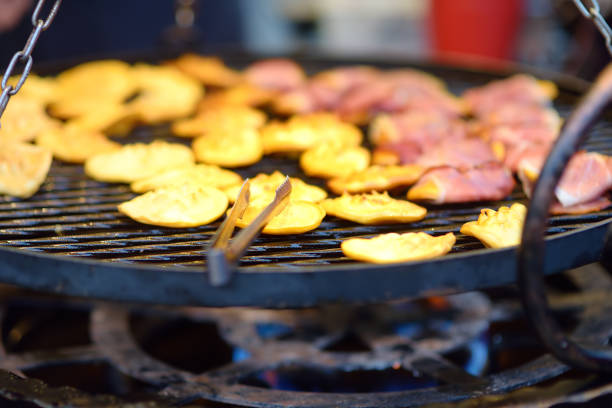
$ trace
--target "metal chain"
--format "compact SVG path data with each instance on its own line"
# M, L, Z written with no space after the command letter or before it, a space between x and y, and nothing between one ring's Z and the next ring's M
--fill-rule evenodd
M601 34L604 38L607 49L610 55L612 55L612 30L600 12L600 6L597 0L573 0L580 13L585 17L593 21L593 22Z
M33 12L31 21L34 27L23 49L15 53L3 75L1 83L0 104L0 119L4 112L11 96L15 95L22 87L31 70L33 60L31 54L42 31L45 31L50 25L54 19L57 13L62 0L56 0L46 19L42 19L39 17L46 0L39 0ZM18 82L15 86L8 84L8 80L13 74L13 72L19 63L23 66Z

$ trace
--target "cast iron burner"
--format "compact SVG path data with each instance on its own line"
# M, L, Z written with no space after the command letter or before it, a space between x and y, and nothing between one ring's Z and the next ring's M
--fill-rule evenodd
M83 407L124 406L129 402L138 402L140 407L185 406L318 407L416 407L460 402L467 406L494 403L498 406L544 406L569 407L568 402L612 403L610 378L577 373L545 353L525 321L515 290L507 287L482 293L475 292L414 302L361 306L332 306L303 310L284 310L133 307L36 295L5 288L2 294L2 351L0 377L0 395L20 406L68 406ZM564 328L582 340L605 345L612 334L612 303L609 298L612 278L598 266L591 266L549 279L551 302Z

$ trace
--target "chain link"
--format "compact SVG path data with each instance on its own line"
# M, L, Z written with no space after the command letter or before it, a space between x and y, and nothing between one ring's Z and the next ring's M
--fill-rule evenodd
M610 55L612 55L612 28L608 24L600 11L600 6L597 0L573 0L580 13L585 17L593 21L593 22L601 34L604 38L607 49Z
M54 19L58 11L59 7L61 3L61 0L56 0L46 20L39 19L39 15L46 0L39 0L34 11L32 15L32 25L36 27L39 21L43 21L43 30L46 30L50 25Z
M46 0L39 0L33 12L31 21L34 27L23 49L15 53L5 71L1 81L0 106L0 119L4 112L11 96L15 95L22 87L31 70L33 62L31 54L40 36L41 32L46 30L55 18L62 0L56 0L51 9L46 19L40 19L39 16ZM14 71L18 64L22 66L20 77L16 85L14 86L8 84L9 78L14 75Z

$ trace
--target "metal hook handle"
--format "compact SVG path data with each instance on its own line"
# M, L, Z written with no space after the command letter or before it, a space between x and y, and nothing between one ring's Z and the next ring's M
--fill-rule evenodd
M569 160L588 136L587 132L593 125L612 99L612 64L604 69L579 105L566 122L541 171L532 194L523 230L522 239L518 252L518 282L526 315L542 341L559 360L574 367L587 370L612 373L612 348L593 346L587 347L571 340L564 334L554 319L548 305L542 273L545 248L544 237L548 222L550 206L552 202L555 189Z

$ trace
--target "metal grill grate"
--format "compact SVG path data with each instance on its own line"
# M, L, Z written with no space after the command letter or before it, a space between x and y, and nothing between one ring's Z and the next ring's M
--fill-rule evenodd
M32 253L42 253L109 262L114 265L149 264L159 267L178 267L188 270L203 270L205 259L203 247L220 222L198 228L174 229L139 224L118 213L116 205L135 196L126 185L100 183L87 178L81 166L66 164L55 161L49 176L39 192L27 201L4 196L0 197L0 245ZM249 249L240 264L244 271L270 270L287 271L300 271L337 266L354 266L359 265L344 256L339 247L342 240L350 237L371 235L389 232L426 231L437 233L455 232L458 239L452 253L465 253L485 248L476 239L459 234L459 229L463 223L476 219L481 209L487 207L495 208L517 200L526 200L518 187L506 201L465 205L428 206L428 215L423 221L402 225L364 226L328 216L318 229L305 234L284 236L260 236ZM496 77L492 74L434 66L430 71L442 77L453 91L459 92L469 86L476 86ZM260 172L270 172L276 169L314 184L323 185L322 181L306 177L301 172L296 160L274 157L268 157L259 163L239 171L244 176L252 176ZM568 232L606 220L612 215L612 209L590 214L552 217L549 233ZM605 120L597 125L588 144L589 149L612 155L612 120ZM185 140L171 136L168 126L141 127L120 142L134 142L158 138L185 143ZM560 95L556 106L562 116L566 116L577 99L577 91L560 86ZM326 68L325 64L311 63L307 67L314 71Z

